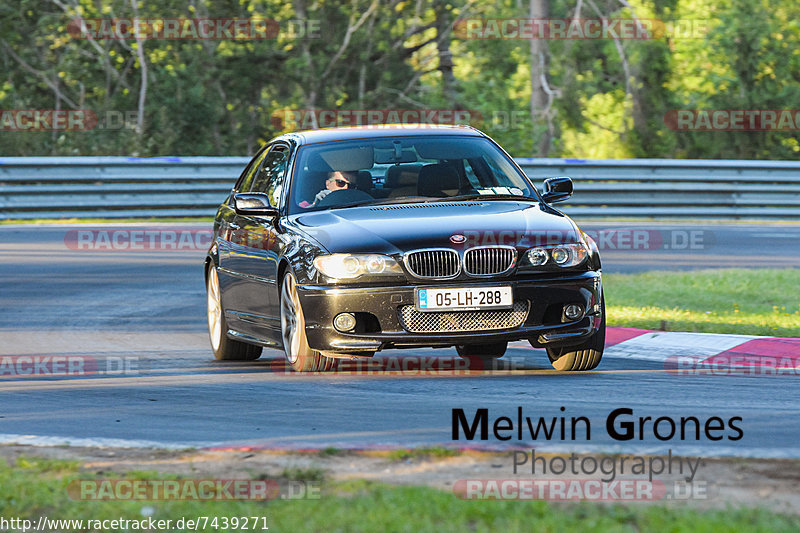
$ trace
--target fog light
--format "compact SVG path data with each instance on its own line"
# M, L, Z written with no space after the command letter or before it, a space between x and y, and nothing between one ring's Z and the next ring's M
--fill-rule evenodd
M349 313L342 313L337 315L334 319L333 324L336 329L341 332L346 332L351 331L355 328L356 324L356 320L353 314Z
M577 304L569 304L564 307L564 314L567 319L574 320L580 318L583 314L583 309L581 305Z

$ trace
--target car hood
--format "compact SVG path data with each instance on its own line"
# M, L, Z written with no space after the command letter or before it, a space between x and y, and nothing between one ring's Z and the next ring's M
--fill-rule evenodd
M581 241L576 227L569 218L558 212L535 203L493 200L491 201L443 202L404 204L390 204L339 209L291 216L288 223L307 234L332 253L350 253L367 252L393 254L420 248L466 248L483 245L511 245L517 247L527 247L545 244L573 243Z

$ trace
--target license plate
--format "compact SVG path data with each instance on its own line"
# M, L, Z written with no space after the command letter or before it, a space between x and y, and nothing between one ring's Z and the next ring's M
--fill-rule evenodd
M504 309L511 308L513 304L512 291L510 286L502 286L498 287L446 288L417 289L416 305L418 310L423 311Z

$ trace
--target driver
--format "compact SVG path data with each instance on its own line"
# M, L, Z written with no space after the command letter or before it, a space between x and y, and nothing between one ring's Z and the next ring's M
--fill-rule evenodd
M326 188L317 193L312 204L305 201L300 203L299 205L306 208L315 206L324 198L333 191L355 188L356 180L356 173L349 171L333 171L328 173L328 177L325 183Z

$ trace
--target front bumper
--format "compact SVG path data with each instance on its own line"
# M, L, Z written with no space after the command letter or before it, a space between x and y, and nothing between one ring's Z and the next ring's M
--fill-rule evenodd
M426 333L408 332L403 326L399 316L400 306L415 305L415 289L424 286L407 284L392 286L334 286L300 285L298 291L305 317L307 338L311 348L325 352L346 353L373 352L388 348L407 348L522 340L528 340L535 346L568 346L582 343L598 330L600 325L601 275L599 270L555 276L493 281L482 280L467 283L483 286L511 285L514 302L529 301L529 309L523 323L516 327L486 331L454 331ZM357 319L367 317L367 327L358 327L356 332L342 333L333 328L333 317L342 312L357 313ZM588 312L582 319L566 322L561 313L563 306L570 303L580 303ZM423 285L427 287L463 287L466 283L451 282Z

